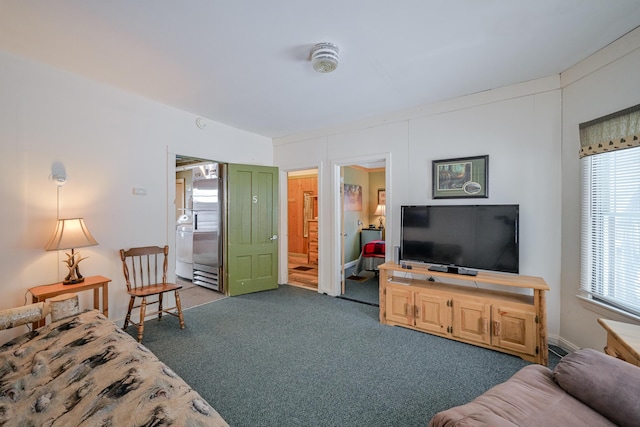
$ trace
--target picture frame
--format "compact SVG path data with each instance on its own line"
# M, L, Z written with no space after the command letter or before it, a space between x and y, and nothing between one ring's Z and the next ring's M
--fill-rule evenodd
M344 184L344 211L362 211L362 186L358 185L350 184Z
M386 190L384 189L378 189L378 200L377 204L380 205L385 205L386 203Z
M474 198L488 198L488 167L489 155L468 157L438 160L432 161L432 175L433 199Z

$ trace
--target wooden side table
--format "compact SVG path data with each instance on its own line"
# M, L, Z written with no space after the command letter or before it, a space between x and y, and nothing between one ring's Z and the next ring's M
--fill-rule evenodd
M28 289L32 296L32 303L37 303L58 295L69 293L75 293L81 291L89 290L93 289L93 304L95 309L100 310L100 289L102 289L102 313L108 318L108 283L112 280L103 276L86 277L84 281L80 283L66 285L61 282L48 285L43 285ZM40 321L32 324L34 329L45 325L45 318Z
M598 321L607 332L607 343L604 349L605 353L617 358L625 361L640 367L640 325L636 325L627 323L599 318Z

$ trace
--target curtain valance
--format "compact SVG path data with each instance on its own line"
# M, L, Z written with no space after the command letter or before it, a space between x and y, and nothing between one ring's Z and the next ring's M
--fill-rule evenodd
M640 146L640 104L623 110L579 125L581 149L580 150L580 158L591 155L639 146Z

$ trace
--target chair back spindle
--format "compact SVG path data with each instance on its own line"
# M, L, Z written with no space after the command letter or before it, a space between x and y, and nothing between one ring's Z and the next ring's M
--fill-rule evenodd
M127 287L129 291L146 287L147 286L167 283L168 253L168 247L148 246L147 247L135 248L120 251L123 264L123 270Z

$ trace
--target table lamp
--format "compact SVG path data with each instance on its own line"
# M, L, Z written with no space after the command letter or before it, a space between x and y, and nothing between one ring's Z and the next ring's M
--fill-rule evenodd
M379 216L379 223L380 221L379 229L383 229L384 228L383 223L383 218L385 217L386 209L386 205L380 204L378 204L376 209L374 213L374 215Z
M68 274L63 281L64 285L80 283L84 281L84 277L80 274L78 264L85 258L81 258L79 251L74 253L74 249L79 248L97 245L98 243L91 234L85 224L83 218L70 218L68 219L58 219L55 230L44 250L49 251L71 249L71 253L66 254L68 258L65 262L69 270Z

